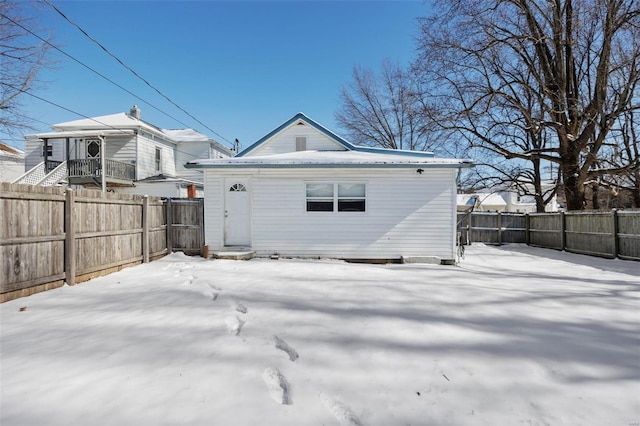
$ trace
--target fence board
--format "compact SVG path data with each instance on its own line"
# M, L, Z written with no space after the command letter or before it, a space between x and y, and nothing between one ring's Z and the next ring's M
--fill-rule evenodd
M204 223L202 199L173 199L172 212L167 212L164 200L157 197L147 197L148 209L143 216L145 197L111 193L83 189L68 191L59 187L46 187L0 183L0 254L2 261L0 268L0 302L61 286L64 278L70 285L145 261L154 260L167 254L167 238L175 240L175 250L182 250L190 254L199 254L202 248ZM171 236L167 231L167 219L170 215L174 218ZM148 251L145 256L144 238L148 238Z
M640 211L617 211L618 223L618 255L620 258L627 259L640 260Z
M204 201L202 198L186 199L178 199L172 198L167 205L169 212L169 219L171 223L169 237L171 249L175 251L182 251L188 254L197 254L201 252L204 242Z
M518 214L478 212L458 214L458 224L463 242L468 229L471 242L498 243L526 243L531 245L609 258L618 257L631 260L640 260L640 210L622 210L624 211L601 212L536 213L527 215ZM466 228L470 220L471 226Z

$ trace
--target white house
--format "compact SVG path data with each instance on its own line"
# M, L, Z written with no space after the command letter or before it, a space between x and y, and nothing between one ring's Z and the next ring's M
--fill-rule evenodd
M298 113L233 158L190 161L187 169L203 170L205 175L205 243L213 253L229 247L242 246L261 256L327 257L353 259L381 259L426 258L451 262L456 261L456 181L459 170L473 165L470 160L435 158L432 153L380 149L355 146L303 114Z
M49 185L63 182L73 186L96 187L116 192L169 197L187 197L187 187L194 187L202 195L203 175L200 171L184 169L184 163L197 158L214 158L229 157L233 152L214 140L191 129L168 130L159 128L141 119L140 109L135 106L127 113L120 113L72 121L54 125L52 132L25 136L25 168L27 172L23 178L22 183Z
M482 212L503 212L507 211L507 203L500 194L494 193L475 193L471 194L458 194L457 199L458 211L466 211L471 207L473 211Z
M499 193L506 202L506 211L510 212L529 213L535 213L537 209L535 198L533 195L524 195L516 188L510 188ZM559 211L559 206L557 196L554 194L546 205L545 208L545 212L555 212ZM542 190L545 197L555 189L557 185L555 181L546 181L542 183ZM533 192L533 187L528 184L529 193Z
M16 148L12 147L0 142L0 182L11 182L24 173L24 167L25 161L24 156L24 152Z

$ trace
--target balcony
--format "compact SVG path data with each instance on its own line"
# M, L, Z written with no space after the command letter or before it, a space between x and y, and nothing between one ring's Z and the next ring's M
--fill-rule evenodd
M82 184L91 183L100 184L103 173L101 166L101 161L98 157L97 159L79 159L67 161L68 171L69 183L74 184ZM118 185L131 185L135 179L136 167L133 165L113 160L105 159L104 164L105 169L104 174L107 184Z

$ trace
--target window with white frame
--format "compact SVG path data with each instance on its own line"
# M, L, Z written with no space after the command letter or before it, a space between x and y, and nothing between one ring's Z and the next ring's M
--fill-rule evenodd
M156 172L160 172L161 170L161 155L162 151L161 148L156 147L155 150L155 170Z
M340 182L334 183L306 183L306 211L311 212L362 212L366 211L366 184L362 183Z

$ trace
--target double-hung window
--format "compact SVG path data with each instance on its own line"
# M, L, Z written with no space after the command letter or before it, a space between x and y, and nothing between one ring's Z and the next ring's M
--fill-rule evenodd
M362 183L340 182L334 183L306 183L306 211L311 212L362 212L366 211L366 184Z

